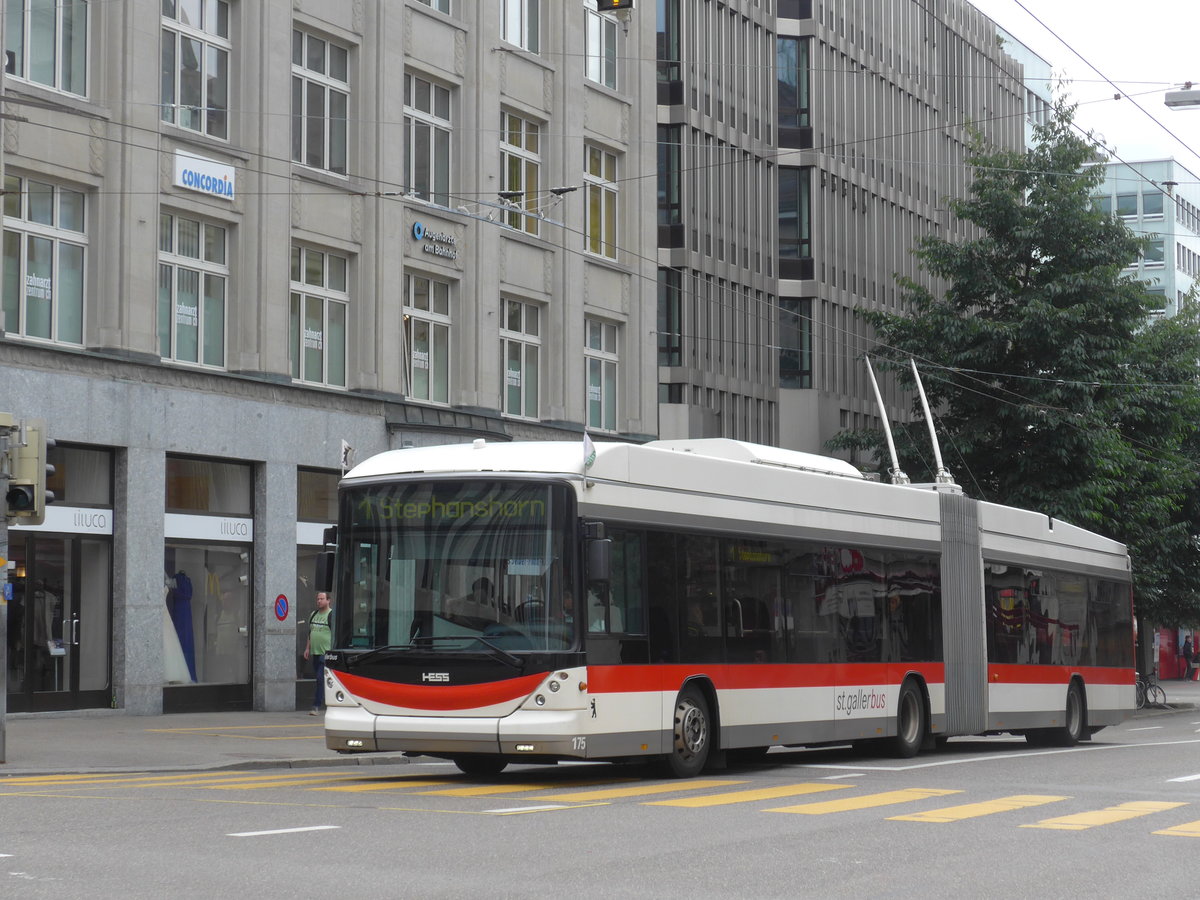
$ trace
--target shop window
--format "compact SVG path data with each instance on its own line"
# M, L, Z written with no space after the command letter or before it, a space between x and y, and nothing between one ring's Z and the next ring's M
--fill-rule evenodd
M168 457L166 461L166 511L180 513L205 513L232 516L252 516L252 470L248 464L230 463L194 458Z
M54 466L54 474L47 477L47 488L55 494L55 503L65 506L109 508L113 507L112 486L112 469L113 459L111 451L71 446L60 445L47 449L47 462Z
M297 473L297 520L302 521L325 523L332 523L337 521L337 492L339 476L336 472L300 469Z
M165 601L171 626L163 629L163 678L165 684L248 684L250 673L250 550L236 545L179 543L167 542L165 550Z

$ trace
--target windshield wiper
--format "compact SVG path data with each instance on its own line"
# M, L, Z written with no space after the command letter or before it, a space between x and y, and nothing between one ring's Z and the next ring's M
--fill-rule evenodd
M517 669L524 669L524 663L522 659L498 646L482 636L474 637L474 640L484 645L490 649L498 659Z

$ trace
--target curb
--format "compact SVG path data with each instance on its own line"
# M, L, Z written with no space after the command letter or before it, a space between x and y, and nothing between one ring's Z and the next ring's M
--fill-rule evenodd
M232 763L226 762L212 764L128 766L97 766L52 769L28 767L10 769L6 764L0 762L0 785L8 777L43 777L59 775L108 775L187 772L214 772L240 770L333 768L343 767L410 764L413 760L408 757L393 755L373 755L318 758L273 759L268 758L252 759Z

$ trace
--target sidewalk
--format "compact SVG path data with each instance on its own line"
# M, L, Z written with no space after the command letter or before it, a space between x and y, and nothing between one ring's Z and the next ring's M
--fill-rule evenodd
M11 714L6 718L6 762L0 765L0 784L5 776L81 773L166 771L391 764L408 762L401 754L340 755L324 747L323 718L310 716L305 712L240 712L129 716L118 710L92 710L69 713ZM1145 708L1134 713L1135 718L1167 714L1176 710L1200 708L1200 682L1162 681L1169 709Z
M70 713L8 714L5 725L6 762L0 765L0 784L5 776L80 773L167 771L392 764L408 761L400 754L341 755L324 747L323 717L312 717L306 712L253 712L191 713L151 716L130 716L119 710L90 710Z

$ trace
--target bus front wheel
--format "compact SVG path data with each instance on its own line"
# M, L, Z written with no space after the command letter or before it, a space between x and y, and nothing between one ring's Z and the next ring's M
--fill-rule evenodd
M712 737L710 713L704 695L696 687L687 687L679 695L676 701L673 719L672 749L665 759L666 767L670 775L680 778L694 777L702 771L708 759Z
M508 766L508 761L503 756L487 754L472 754L453 758L454 764L465 774L478 777L488 777L500 774Z

